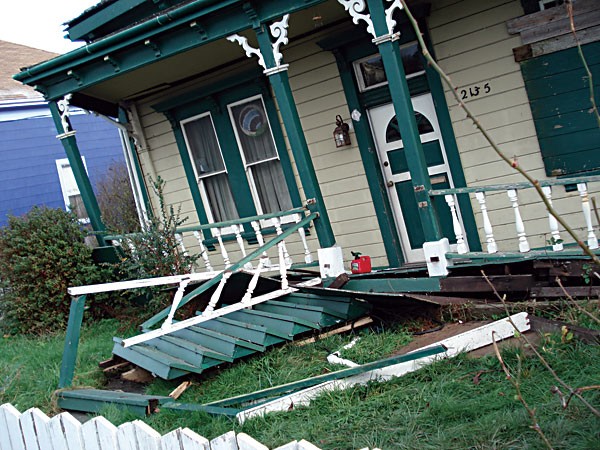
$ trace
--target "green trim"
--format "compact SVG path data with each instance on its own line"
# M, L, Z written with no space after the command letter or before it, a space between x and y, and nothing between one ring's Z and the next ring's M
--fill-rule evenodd
M78 147L75 135L64 137L60 140L65 150L71 168L93 229L96 233L97 239L100 246L105 246L104 239L100 233L106 230L101 218L101 213L80 153ZM60 136L63 132L63 128L61 120L61 116L56 101L51 101L49 106L56 129Z
M366 119L366 112L361 106L354 81L354 78L348 63L340 51L333 51L335 56L347 103L350 113L354 110L359 111L363 120L353 122L355 133L372 200L374 206L388 261L389 267L397 267L405 263L402 251L400 241L393 218L393 212L386 193L385 183L379 165L377 154L370 129Z
M351 278L343 287L344 291L379 293L394 293L417 292L441 292L440 280L438 277L402 278L364 278Z
M439 124L453 183L455 187L466 187L467 185L454 132L444 91L440 76L429 64L425 65L426 74ZM458 203L469 247L473 251L481 251L482 249L477 227L470 199L465 196L458 196ZM428 32L425 32L425 40L428 48L433 48Z
M71 386L74 374L77 357L81 326L85 307L86 295L72 298L71 303L66 334L58 386L61 389Z
M280 124L275 103L268 89L264 89L263 98L265 103L266 111L273 135L286 182L291 199L293 207L301 207L302 203L295 175L292 168L292 165L283 133Z
M139 160L139 156L136 150L135 140L127 135L126 139L128 139L131 151L130 153L132 157L134 167L139 183L140 190L142 195L142 200L144 204L146 211L149 216L153 216L152 206L149 199L149 195L144 176L141 168L141 164ZM120 123L125 124L129 124L128 116L126 110L122 108L119 108L118 118Z
M401 356L396 356L346 369L341 370L273 387L268 388L251 393L228 398L206 404L205 406L212 406L225 407L267 398L275 395L293 392L329 381L341 379L397 364L443 353L448 350L442 345L437 345L432 347L415 351Z
M410 98L410 93L401 60L400 49L397 41L387 40L378 45L388 80L388 87L393 94L392 101L402 135L416 200L420 219L426 241L438 241L441 237L441 232L437 217L427 191L431 188L430 180ZM385 12L381 0L367 0L374 28L378 36L388 35Z
M145 0L120 0L107 6L96 12L91 16L82 20L76 24L68 27L67 33L71 41L75 41L89 34L90 38L99 36L93 36L93 31L109 23L114 21L120 16L130 11L136 7L148 2Z
M290 85L287 70L269 75L269 81L276 97L282 119L285 127L292 152L295 160L299 175L307 200L315 200L310 202L309 209L319 214L318 219L313 222L321 248L335 246L335 238L310 154ZM274 63L273 50L269 36L262 25L262 30L256 30L259 46L268 67L273 67Z

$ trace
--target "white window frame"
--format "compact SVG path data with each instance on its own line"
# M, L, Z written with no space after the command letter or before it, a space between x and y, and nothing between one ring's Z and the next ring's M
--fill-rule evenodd
M215 223L214 217L203 180L215 175L226 174L228 177L228 172L223 155L222 149L211 112L206 112L180 121L181 128L190 160L194 171L195 178L199 188L200 194L209 223ZM216 139L224 169L220 171L204 175L199 173L191 150L191 146L184 128L185 123L186 124L206 117L210 118L212 128ZM233 227L222 228L222 232L227 233L225 234L233 233Z
M252 167L269 161L280 160L279 153L273 133L271 123L269 119L267 110L262 93L228 104L227 107L229 116L236 140L239 152L242 160L256 210L258 215L264 214L252 172ZM232 111L233 107L254 101L260 99L267 122L269 126L269 132L275 151L276 156L252 163L248 163L246 159ZM294 218L282 217L282 223L292 222ZM261 226L264 227L270 225L265 221L261 221Z
M360 68L360 64L380 54L379 53L375 53L359 59L353 62L353 67L355 74L355 76L358 82L359 91L364 92L384 86L388 85L388 80L366 87L364 79L362 72ZM407 80L421 75L425 73L425 69L420 71L416 72L406 75ZM400 49L406 48L414 45L418 45L417 41L412 41L407 43L400 46Z
M68 158L65 158L56 160L57 170L65 207L67 211L71 211L71 203L69 199L70 196L81 195L80 191L78 187ZM89 216L85 218L80 218L79 222L83 224L90 224ZM88 172L85 157L81 155L81 157L86 173ZM70 179L76 182L72 185L71 184ZM67 177L70 172L71 177Z

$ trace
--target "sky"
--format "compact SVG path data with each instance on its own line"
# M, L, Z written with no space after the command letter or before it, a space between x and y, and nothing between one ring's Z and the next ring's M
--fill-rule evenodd
M63 37L65 35L63 23L68 21L80 15L83 11L99 2L99 0L0 0L2 4L0 19L0 40L7 41L32 47L57 53L65 53L79 47L81 43L76 44Z

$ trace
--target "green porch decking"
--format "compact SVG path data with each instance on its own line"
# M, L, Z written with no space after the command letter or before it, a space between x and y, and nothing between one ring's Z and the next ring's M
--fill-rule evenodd
M164 379L174 379L190 373L198 374L209 368L232 362L253 354L266 351L268 347L291 340L303 333L318 330L358 319L368 312L370 308L368 303L348 297L340 296L329 298L313 294L291 293L283 297L256 305L251 309L240 310L193 326L128 347L123 346L121 339L115 338L113 354L149 371L155 375Z

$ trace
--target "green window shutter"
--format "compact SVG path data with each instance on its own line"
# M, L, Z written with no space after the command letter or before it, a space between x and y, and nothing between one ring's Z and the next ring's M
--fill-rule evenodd
M600 168L600 129L592 108L590 99L589 80L576 47L523 61L521 66L547 176L556 176L587 172ZM597 103L600 86L600 42L583 45L583 51L594 81Z

